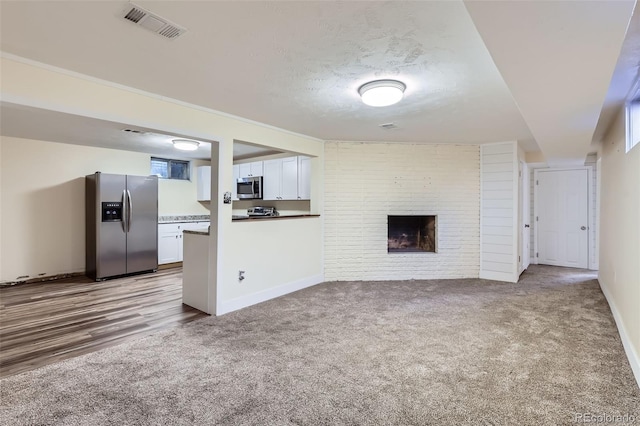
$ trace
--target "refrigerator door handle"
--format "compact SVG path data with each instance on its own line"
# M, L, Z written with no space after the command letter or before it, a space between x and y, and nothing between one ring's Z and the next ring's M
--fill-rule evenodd
M128 189L126 190L128 206L127 211L127 232L130 232L131 228L132 205L132 201L130 192Z
M123 213L123 217L121 222L123 230L123 232L127 233L127 225L126 220L128 213L127 205L126 200L126 190L124 190L123 189L121 201L122 199Z

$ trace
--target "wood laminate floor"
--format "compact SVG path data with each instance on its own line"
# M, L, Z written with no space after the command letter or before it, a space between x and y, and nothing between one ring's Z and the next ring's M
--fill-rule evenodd
M24 284L0 288L0 378L37 368L41 366L111 346L155 332L207 316L202 312L182 304L182 268L175 268L153 273L97 282L84 277L76 277L63 280Z

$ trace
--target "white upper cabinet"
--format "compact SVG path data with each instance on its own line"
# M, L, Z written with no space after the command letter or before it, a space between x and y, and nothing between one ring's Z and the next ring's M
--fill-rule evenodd
M263 176L263 162L261 161L239 164L239 177L241 178L256 177Z
M298 200L298 164L297 157L291 157L282 159L282 171L281 192L280 199L287 200Z
M264 162L263 195L264 200L298 200L298 166L297 157L290 157L279 159L269 160Z
M303 200L310 200L311 184L311 158L303 156L298 156L298 199Z
M211 166L198 166L197 169L197 201L210 201L211 191Z
M264 165L263 172L264 170L263 183L263 200L278 200L281 194L282 168L282 160L279 159L264 161Z
M310 170L311 162L309 157L298 156L264 161L263 194L263 200L310 200L310 180L311 172Z

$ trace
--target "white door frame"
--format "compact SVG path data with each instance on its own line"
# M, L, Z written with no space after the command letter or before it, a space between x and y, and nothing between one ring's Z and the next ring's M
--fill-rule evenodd
M528 268L531 262L530 255L531 243L530 238L525 238L525 234L530 236L531 230L531 213L530 209L531 205L530 194L530 171L527 163L523 160L519 160L520 165L519 184L519 210L522 210L519 212L520 240L520 253L521 259L519 262L519 275ZM529 240L529 247L525 247L524 243L525 239ZM529 228L524 227L528 224Z
M589 233L587 240L587 249L588 269L594 269L595 267L591 258L591 246L590 242L592 214L590 207L592 202L593 186L593 180L592 176L593 172L593 166L590 165L586 166L582 166L563 168L546 168L534 169L534 221L533 225L534 229L534 251L535 255L531 262L537 264L538 264L538 204L539 199L538 192L538 172L560 171L587 170L587 229Z

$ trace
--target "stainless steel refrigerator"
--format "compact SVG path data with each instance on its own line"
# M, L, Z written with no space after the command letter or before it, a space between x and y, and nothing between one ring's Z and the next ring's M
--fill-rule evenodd
M98 281L106 278L148 271L156 271L158 266L157 259L158 176L140 176L108 174L97 172L86 176L86 267L88 276Z

